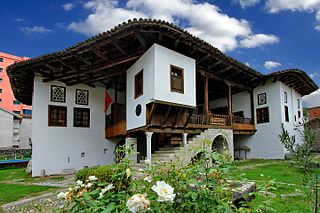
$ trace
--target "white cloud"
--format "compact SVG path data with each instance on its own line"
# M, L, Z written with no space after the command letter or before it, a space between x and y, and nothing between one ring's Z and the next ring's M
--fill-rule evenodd
M309 107L311 107L320 106L320 89L319 89L314 92L308 95L303 97L303 102Z
M249 67L251 67L250 63L249 62L245 62L245 65Z
M316 19L318 23L315 27L315 30L320 31L320 0L267 0L266 5L266 9L271 13L277 13L283 11L290 11L295 12L293 11L303 12L307 12L316 13Z
M42 26L34 26L32 27L24 27L20 28L21 30L22 31L27 34L39 34L37 33L41 34L50 33L54 31L48 28L46 28Z
M22 18L13 18L15 19L11 19L16 22L21 22L26 21Z
M259 3L261 1L259 0L236 0L234 1L238 2L243 9L248 7L253 6Z
M270 70L277 67L281 66L281 63L273 61L265 61L264 66L267 70Z
M319 77L320 77L320 74L316 72L309 74L310 78L314 79L313 80Z
M72 3L65 3L67 4L63 4L62 7L64 10L68 12L69 11L71 10L76 6Z
M118 0L90 0L84 4L84 8L92 12L83 22L74 22L69 25L69 29L88 35L93 35L104 31L123 22L133 18L153 18L160 19L175 23L177 25L182 26L191 33L205 40L223 51L229 51L233 50L239 46L242 40L256 37L257 35L252 32L249 22L243 19L236 19L225 14L215 5L208 3L199 3L194 0L163 0L159 1L149 0L128 0L124 7L119 7ZM273 43L269 41L277 37L273 35L257 34L268 38L273 37L267 41L255 41L255 45L248 45L246 48L258 47L263 45Z
M241 47L250 48L260 47L266 44L272 44L277 43L279 42L279 38L277 36L270 34L271 35L261 34L256 34L254 35L250 35L244 39L240 41L240 45Z

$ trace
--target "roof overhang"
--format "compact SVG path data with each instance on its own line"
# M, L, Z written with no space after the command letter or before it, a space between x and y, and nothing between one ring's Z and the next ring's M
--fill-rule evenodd
M317 90L319 88L318 87L314 82L304 71L297 69L287 69L289 70L285 70L269 74L266 78L274 78L274 80L278 80L282 82L288 86L291 87L303 96L311 93Z
M7 71L10 79L15 98L21 102L28 105L32 104L33 81L35 75L40 75L44 82L57 81L63 82L68 86L70 86L82 83L93 87L96 85L102 85L108 88L114 79L126 75L126 70L148 49L155 43L192 58L196 60L197 69L200 73L207 72L216 79L226 82L230 82L234 85L240 85L244 88L255 88L266 76L226 55L219 50L208 43L182 29L177 27L170 23L159 20L143 19L134 19L114 27L114 28L59 52L55 52L14 64L8 67ZM314 87L307 90L312 91Z

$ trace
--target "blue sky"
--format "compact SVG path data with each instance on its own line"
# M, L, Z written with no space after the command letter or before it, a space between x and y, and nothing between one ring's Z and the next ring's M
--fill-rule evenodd
M289 68L299 68L305 70L319 86L320 82L320 62L319 58L320 42L320 0L293 0L289 1L277 0L215 0L207 1L185 0L131 0L127 1L107 0L85 0L73 1L53 0L49 1L37 0L24 1L12 0L7 2L0 7L1 20L0 51L20 56L35 57L47 53L63 49L92 36L128 19L135 17L148 17L168 20L186 29L224 51L225 53L263 73L268 73ZM309 105L320 105L320 90L303 99Z

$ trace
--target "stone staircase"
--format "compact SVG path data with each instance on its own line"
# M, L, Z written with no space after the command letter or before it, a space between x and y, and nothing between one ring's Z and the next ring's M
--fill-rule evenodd
M207 129L200 134L188 139L188 144L186 145L174 146L176 145L167 145L161 148L159 148L159 150L152 154L152 163L159 162L176 162L177 160L184 165L188 164L191 160L199 151L204 145L202 140L206 140L213 141L216 136L220 133L221 135L221 133L226 130L212 129ZM133 165L133 167L139 177L140 176L144 174L138 169L145 169L146 165L144 160L140 160L140 163L137 163ZM211 147L208 147L210 150L212 145L208 145ZM232 129L231 131L231 136L232 134Z

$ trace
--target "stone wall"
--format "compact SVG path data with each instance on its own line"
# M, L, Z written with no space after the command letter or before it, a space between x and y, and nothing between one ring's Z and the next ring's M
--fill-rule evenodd
M31 156L32 150L30 149L17 149L12 148L8 149L0 149L0 160L3 159L13 159L30 158Z

